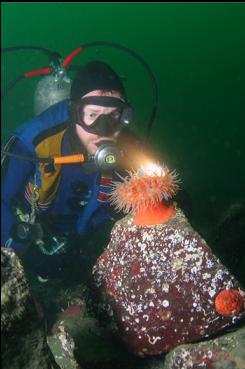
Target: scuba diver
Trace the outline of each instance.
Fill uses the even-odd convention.
[[[46,281],[50,277],[62,277],[64,261],[67,256],[69,242],[77,235],[93,235],[106,224],[112,224],[118,216],[109,202],[110,182],[119,179],[117,173],[123,176],[127,170],[137,166],[139,158],[151,156],[144,144],[128,128],[132,119],[132,108],[127,101],[126,91],[120,78],[108,64],[100,61],[93,61],[80,68],[79,72],[72,82],[70,92],[70,98],[56,103],[16,129],[8,144],[8,153],[12,154],[6,156],[3,170],[2,189],[2,241],[1,245],[13,248],[27,267],[37,275],[40,281]],[[66,165],[66,158],[70,159]],[[78,249],[83,247],[77,244]]]
[[[35,117],[17,128],[2,151],[1,246],[13,248],[27,268],[37,275],[39,281],[44,282],[51,278],[64,278],[65,270],[70,274],[74,270],[76,260],[80,271],[82,266],[79,262],[80,253],[98,253],[94,257],[93,263],[102,251],[99,247],[104,248],[109,240],[110,230],[116,220],[123,215],[115,211],[109,200],[112,181],[122,179],[128,175],[128,170],[137,169],[143,164],[159,161],[151,151],[146,143],[151,131],[157,108],[158,95],[155,77],[148,65],[142,58],[132,50],[120,45],[107,42],[93,42],[82,45],[75,50],[61,63],[59,54],[43,48],[26,46],[1,49],[5,52],[29,49],[44,52],[49,58],[51,67],[26,72],[10,83],[2,94],[2,98],[19,81],[28,77],[48,75],[41,80],[35,94]],[[110,46],[128,53],[141,63],[149,75],[153,89],[153,105],[147,128],[147,139],[141,139],[134,134],[131,128],[133,117],[133,109],[128,100],[124,85],[116,72],[107,64],[101,61],[93,61],[83,66],[67,68],[74,57],[83,50],[95,46]],[[179,204],[183,203],[184,190],[179,192],[175,198]],[[75,78],[71,81],[65,69],[78,72]],[[91,240],[98,245],[97,250],[92,250]]]

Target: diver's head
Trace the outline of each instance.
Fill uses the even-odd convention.
[[[116,142],[121,129],[129,124],[131,119],[132,111],[126,100],[126,95],[124,87],[118,75],[112,69],[112,68],[103,62],[97,61],[89,63],[82,68],[77,76],[74,80],[71,87],[71,117],[72,123],[76,124],[76,133],[90,155],[94,155],[98,147],[103,140]]]
[[[85,95],[91,92],[96,90],[113,91],[117,91],[122,99],[126,101],[126,93],[123,85],[119,77],[116,73],[110,66],[103,62],[99,61],[93,61],[80,68],[80,70],[78,74],[72,83],[70,95],[72,101],[76,101],[81,99]]]

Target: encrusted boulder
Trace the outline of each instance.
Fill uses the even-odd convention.
[[[207,369],[245,369],[245,352],[244,348],[245,336],[245,327],[244,327],[237,330],[236,331],[206,342],[202,342],[198,344],[184,345],[179,346],[167,355],[163,366],[160,367],[163,369],[194,369],[198,368]]]
[[[139,226],[134,224],[132,216],[129,215],[116,223],[112,230],[110,243],[98,260],[93,270],[94,281],[100,297],[101,306],[114,322],[118,334],[125,343],[129,350],[140,356],[154,355],[168,352],[180,344],[194,342],[212,337],[237,323],[245,316],[244,307],[244,293],[239,283],[213,253],[205,241],[191,226],[181,210],[177,210],[176,215],[164,223],[150,226]],[[219,294],[225,290],[225,294]]]

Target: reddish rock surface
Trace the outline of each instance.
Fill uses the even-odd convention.
[[[66,318],[79,316],[81,314],[82,310],[82,306],[80,305],[69,305],[64,311],[58,318],[57,322],[54,324],[51,330],[51,331],[53,335],[57,333],[58,332],[58,328],[61,321],[66,319]]]
[[[183,213],[179,209],[175,216],[164,224],[149,226],[135,226],[130,215],[117,222],[113,228],[110,243],[95,265],[93,271],[93,275],[101,300],[101,305],[115,323],[120,336],[127,346],[129,350],[140,356],[160,354],[169,351],[180,344],[198,341],[216,334],[237,323],[245,314],[243,309],[240,313],[229,316],[222,316],[215,310],[215,298],[223,290],[227,289],[238,290],[244,296],[239,283],[220,262],[214,255],[204,239],[191,227]]]

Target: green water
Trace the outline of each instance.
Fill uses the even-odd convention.
[[[106,41],[118,43],[134,50],[148,62],[157,79],[159,91],[159,106],[150,139],[151,146],[172,169],[176,168],[182,180],[182,184],[192,197],[196,225],[203,230],[216,224],[224,210],[233,203],[244,203],[245,173],[245,154],[244,150],[245,128],[245,91],[244,87],[245,75],[245,3],[239,3],[14,3],[2,2],[1,9],[2,47],[29,45],[42,47],[57,51],[64,57],[84,43],[95,41]],[[91,48],[83,52],[74,60],[74,64],[79,65],[93,59],[101,59],[108,62],[124,79],[130,101],[135,107],[135,131],[145,136],[147,122],[152,106],[152,94],[151,85],[143,67],[134,59],[118,50],[106,48]],[[19,82],[7,96],[2,107],[2,144],[6,142],[11,130],[33,114],[33,93],[38,79],[33,78]],[[47,57],[38,52],[20,51],[2,55],[2,88],[9,82],[25,72],[48,65]]]

